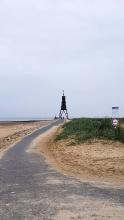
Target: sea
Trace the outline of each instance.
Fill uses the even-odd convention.
[[[39,118],[41,117],[11,117],[9,118],[0,118],[0,122],[15,122],[13,121],[18,122],[20,122],[25,121],[23,122],[28,121],[40,121],[43,120],[41,121],[46,120],[53,120],[53,118],[48,117],[50,118],[46,117],[47,118],[43,117]]]

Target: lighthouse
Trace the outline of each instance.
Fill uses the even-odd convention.
[[[68,118],[68,112],[66,102],[66,97],[64,93],[64,90],[63,92],[61,104],[61,107],[59,115],[59,118],[63,119],[65,117],[67,120]]]

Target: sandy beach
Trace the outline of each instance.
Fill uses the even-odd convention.
[[[0,156],[10,147],[18,141],[22,139],[25,136],[30,134],[37,129],[41,127],[49,124],[51,122],[49,121],[28,121],[26,122],[0,122]]]

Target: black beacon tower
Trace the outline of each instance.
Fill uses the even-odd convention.
[[[62,102],[61,103],[61,107],[60,111],[59,118],[63,119],[64,115],[68,120],[68,113],[66,103],[66,95],[65,97],[64,92],[63,90]]]

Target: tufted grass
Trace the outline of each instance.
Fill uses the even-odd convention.
[[[57,136],[56,139],[57,140],[67,139],[71,139],[73,144],[78,144],[95,139],[108,140],[119,141],[124,143],[124,129],[120,127],[116,128],[117,129],[113,128],[111,119],[109,118],[103,118],[99,119],[93,118],[82,118],[78,119],[74,119],[63,126],[63,129],[62,133]],[[124,118],[119,121],[124,122]]]

